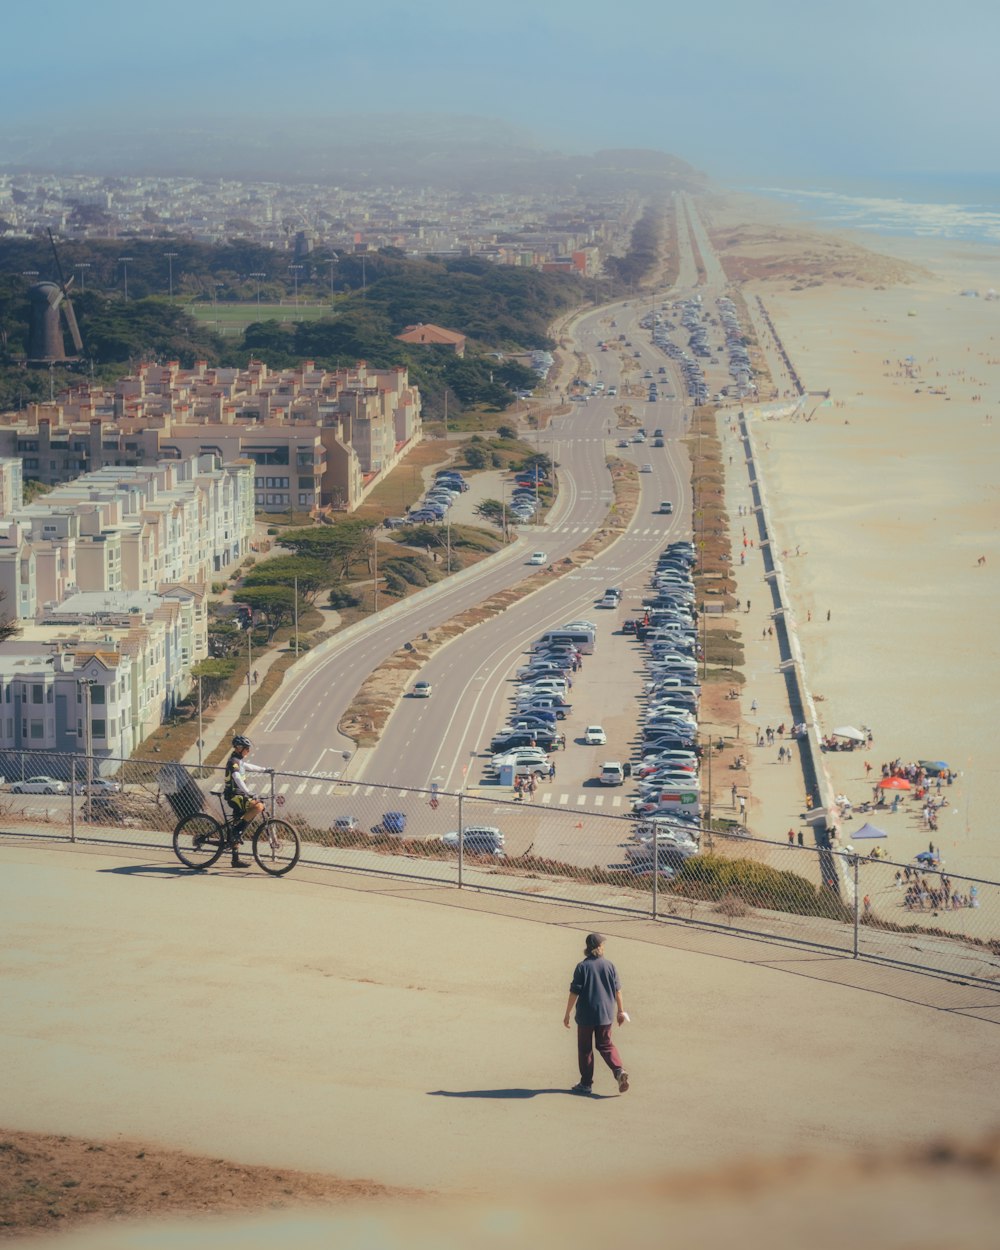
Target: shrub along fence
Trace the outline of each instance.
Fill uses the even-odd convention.
[[[530,799],[511,801],[507,789],[488,795],[342,781],[336,774],[278,773],[254,776],[262,797],[301,834],[303,866],[367,873],[588,906],[904,965],[993,985],[1000,983],[1000,883],[951,874],[943,863],[900,863],[817,847],[788,845],[687,825],[644,826],[629,817],[606,815],[570,806],[542,781]],[[154,760],[102,760],[103,777],[84,756],[26,752],[0,756],[0,833],[12,837],[32,837],[171,850],[173,828],[181,817],[201,809],[219,817],[222,771]]]

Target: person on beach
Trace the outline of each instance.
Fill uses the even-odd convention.
[[[594,1046],[614,1074],[620,1094],[629,1090],[629,1076],[624,1068],[620,1055],[611,1038],[612,1023],[616,1020],[620,1027],[627,1021],[618,974],[614,964],[604,957],[605,937],[595,932],[587,935],[583,960],[574,969],[563,1022],[566,1029],[571,1027],[570,1019],[575,1007],[580,1082],[571,1088],[573,1093],[590,1094],[594,1085]]]

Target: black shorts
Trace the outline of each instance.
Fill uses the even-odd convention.
[[[236,793],[231,796],[227,796],[227,800],[235,815],[240,816],[245,815],[249,804],[253,801],[250,797],[240,793]]]

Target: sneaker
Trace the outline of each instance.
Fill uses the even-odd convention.
[[[581,1082],[571,1088],[571,1092],[575,1094],[588,1095],[592,1094],[592,1086]]]
[[[629,1088],[629,1074],[622,1068],[617,1074],[617,1079],[619,1092],[622,1093],[627,1092]]]
[[[233,856],[231,863],[232,868],[238,868],[245,869],[251,866],[248,861],[241,859],[237,856]]]

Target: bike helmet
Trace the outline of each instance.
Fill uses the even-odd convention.
[[[243,735],[236,735],[232,740],[232,746],[236,749],[252,749],[252,743],[250,739]]]

